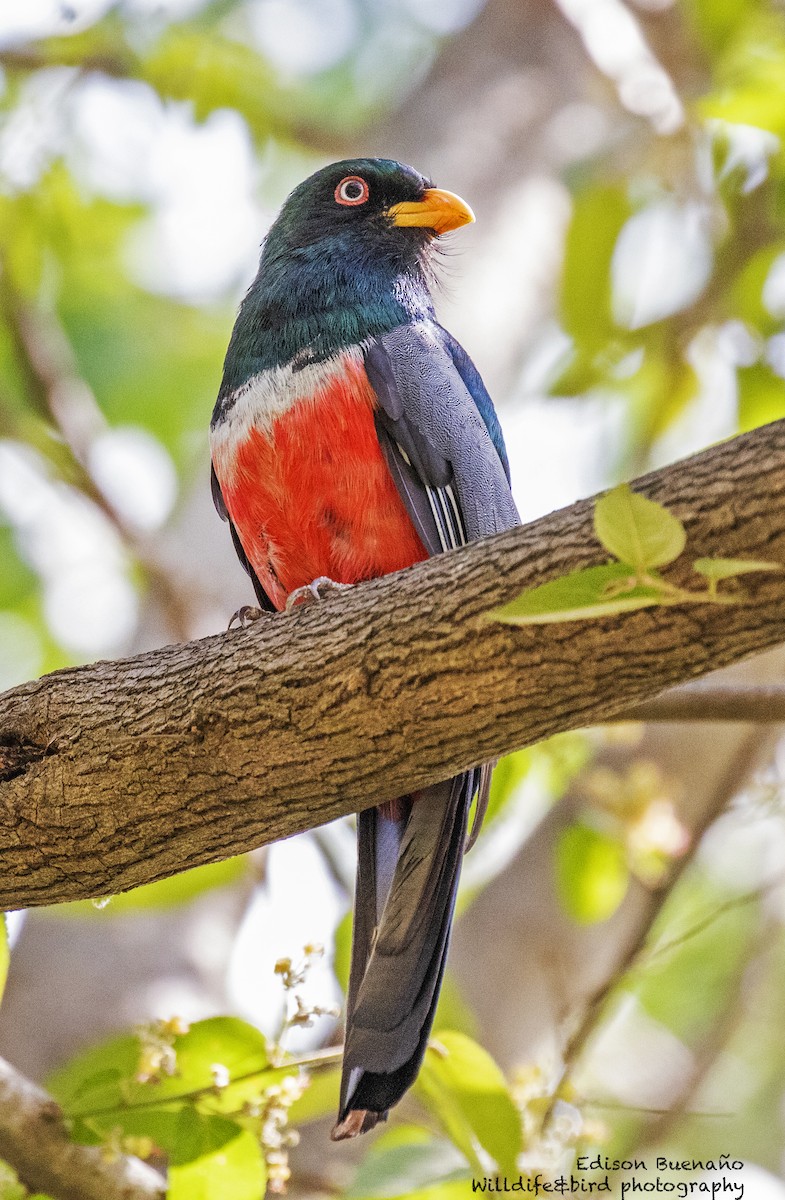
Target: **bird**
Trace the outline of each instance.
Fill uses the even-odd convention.
[[[408,165],[386,158],[357,158],[330,164],[303,181],[289,195],[263,242],[259,270],[241,304],[230,340],[210,427],[213,498],[255,591],[259,614],[280,611],[330,590],[388,574],[519,523],[501,425],[480,374],[465,350],[437,321],[433,300],[441,238],[475,220],[469,205]],[[368,809],[357,814],[357,873],[339,1112],[331,1137],[341,1141],[372,1129],[402,1097],[417,1077],[430,1035],[444,970],[463,853],[475,836],[487,804],[492,763]],[[475,800],[475,820],[468,836],[468,814]]]

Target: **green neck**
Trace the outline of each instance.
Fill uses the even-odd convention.
[[[422,268],[407,263],[405,270],[391,260],[369,261],[349,239],[334,238],[316,254],[312,246],[300,248],[265,246],[257,276],[241,306],[226,357],[221,396],[229,394],[259,372],[288,363],[298,355],[311,362],[326,358],[345,348],[380,335],[401,324],[433,316],[433,307]]]

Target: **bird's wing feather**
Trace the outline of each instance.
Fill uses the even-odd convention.
[[[390,467],[415,525],[429,535],[424,541],[431,553],[507,529],[520,522],[510,491],[503,445],[492,404],[472,363],[460,346],[435,324],[424,322],[399,326],[374,341],[366,353],[366,371],[379,403],[377,425],[388,462],[398,460],[398,469]],[[440,493],[447,514],[455,508],[462,524],[461,537],[450,544],[433,512],[434,493]]]
[[[436,326],[457,371],[470,394],[485,424],[503,467],[508,483],[510,480],[510,468],[502,431],[493,403],[482,378],[473,361],[457,340],[440,326]]]
[[[275,607],[263,588],[251,565],[243,548],[234,525],[230,518],[213,465],[211,463],[211,491],[214,504],[221,519],[228,522],[234,547],[240,562],[252,582],[259,606],[263,611],[276,612]]]

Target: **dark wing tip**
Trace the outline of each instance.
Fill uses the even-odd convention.
[[[214,464],[211,461],[211,474],[210,481],[212,498],[215,508],[222,520],[228,521],[228,511],[223,497],[218,479],[215,470]]]

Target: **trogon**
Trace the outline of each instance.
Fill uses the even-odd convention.
[[[440,237],[474,220],[462,199],[436,187],[411,167],[384,158],[336,162],[306,179],[289,196],[263,244],[259,270],[239,310],[211,423],[213,493],[262,610],[279,611],[316,581],[352,584],[396,570],[519,523],[510,490],[508,460],[498,419],[480,375],[466,352],[436,321],[431,292]],[[444,967],[472,799],[482,818],[492,769],[487,765],[358,815],[358,864],[340,1109],[332,1138],[353,1137],[383,1120],[417,1075],[430,1033]]]

